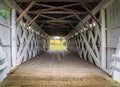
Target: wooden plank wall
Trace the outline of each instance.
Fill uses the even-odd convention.
[[[120,82],[120,78],[119,80],[120,74],[120,67],[119,69],[120,64],[119,57],[120,59],[119,54],[119,50],[120,46],[119,48],[120,38],[119,40],[120,36],[120,0],[114,0],[110,5],[105,8],[106,18],[106,32],[107,44],[106,48],[107,52],[106,50],[107,54],[106,56],[107,58],[107,68],[110,73],[111,71],[111,74],[114,80],[116,80]]]
[[[120,34],[120,0],[115,0],[114,2],[107,7],[106,6],[105,12],[106,10],[106,31],[107,45],[106,50],[107,48],[107,69],[111,70],[110,67],[111,61],[112,63],[111,57],[113,53],[115,53],[117,46],[118,41]]]
[[[25,15],[18,23],[14,23],[16,22],[17,14],[15,13],[20,13],[20,11],[22,11],[13,1],[6,1],[0,0],[0,10],[8,10],[10,13],[10,17],[8,19],[4,19],[4,18],[0,16],[0,39],[1,39],[3,44],[2,48],[6,55],[6,58],[5,58],[8,64],[8,66],[6,63],[7,68],[5,68],[1,70],[0,71],[0,81],[8,75],[6,74],[10,72],[9,71],[18,65],[19,65],[28,60],[38,55],[42,52],[48,49],[49,47],[49,38],[46,38],[46,33],[43,31],[41,29],[36,23],[34,23],[30,26],[26,27],[25,24],[29,23],[30,20],[31,22],[31,18]],[[0,70],[3,64],[1,64],[1,55],[0,58]],[[23,18],[27,20],[28,21],[24,22]],[[14,5],[12,4],[14,3]],[[15,40],[15,44],[14,42]],[[15,55],[16,53],[16,57]],[[13,35],[14,34],[16,35]],[[13,58],[14,57],[16,58]]]
[[[12,68],[11,67],[11,35],[10,22],[10,18],[6,19],[4,19],[4,18],[0,16],[0,38],[2,42],[2,46],[0,54],[0,81],[4,78],[6,77],[8,69]],[[10,8],[5,5],[6,4],[2,2],[4,1],[0,0],[0,10],[8,10],[10,13]],[[4,61],[1,61],[4,59],[1,57],[6,56]],[[8,64],[8,66],[6,62],[10,62]],[[7,67],[8,68],[5,67],[6,65]],[[4,55],[2,54],[5,53]]]
[[[97,24],[93,19],[91,23],[88,23],[88,21],[91,17],[89,15],[83,19],[83,23],[88,27],[86,28],[81,22],[76,28],[76,29],[79,33],[80,34],[75,34],[68,37],[67,40],[67,49],[76,54],[81,58],[85,60],[87,60],[92,63],[99,67],[103,70],[107,72],[108,74],[112,76],[113,74],[114,69],[112,69],[111,65],[114,60],[112,58],[112,53],[113,55],[116,51],[116,50],[120,35],[120,1],[118,0],[103,0],[92,12],[94,16],[96,12],[100,12],[100,18],[98,19],[101,24],[101,25],[99,28]],[[105,52],[106,55],[104,56],[102,56],[102,50],[104,47],[102,49],[102,43],[105,47],[105,51],[104,49],[103,52]],[[104,34],[105,37],[102,36],[104,32],[105,36]],[[103,31],[103,29],[104,27],[105,31]],[[101,41],[104,40],[106,41]],[[95,27],[94,25],[95,23]],[[103,23],[105,24],[102,24]],[[103,39],[104,38],[106,39]],[[98,60],[95,60],[96,59]],[[114,79],[114,76],[113,77]]]

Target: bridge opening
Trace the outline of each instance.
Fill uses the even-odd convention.
[[[120,5],[120,0],[0,0],[0,61],[0,81],[4,81],[0,85],[0,87],[61,87],[79,87],[77,86],[84,87],[120,87],[118,82],[120,82],[120,50]],[[64,37],[63,42],[60,40],[60,45],[61,45],[61,41],[63,45],[58,47],[57,41],[59,37],[59,39]],[[64,48],[66,50],[60,50]]]
[[[53,50],[66,50],[66,39],[65,41],[64,37],[54,36],[55,37],[51,37],[50,42],[50,49]]]

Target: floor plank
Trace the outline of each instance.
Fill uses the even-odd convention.
[[[120,87],[117,83],[110,78],[106,73],[102,71],[98,68],[92,64],[83,60],[67,51],[66,50],[62,51],[48,50],[48,51],[40,55],[18,67],[18,69],[12,74],[11,74],[4,80],[0,86],[1,87]]]

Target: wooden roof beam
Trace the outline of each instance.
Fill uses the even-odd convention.
[[[84,3],[84,2],[80,0],[81,1],[79,1],[82,6],[88,13],[97,23],[100,27],[100,23],[99,22],[94,16],[88,8]]]
[[[42,28],[69,28],[71,26],[59,25],[47,25]]]
[[[56,18],[45,15],[40,15],[43,17],[50,19],[55,20]]]
[[[80,0],[35,0],[33,1],[40,2],[78,2]],[[32,0],[14,0],[17,2],[30,2],[34,0]]]
[[[33,18],[30,22],[30,24],[29,22],[27,26],[29,26],[30,25],[41,15],[39,14]]]
[[[41,27],[45,25],[45,23],[43,23],[39,26]]]
[[[87,27],[82,20],[77,14],[74,14],[77,18],[84,26],[85,27]]]
[[[62,20],[62,19],[65,20],[63,19],[74,17],[74,15],[69,15],[64,17],[58,18]]]
[[[35,3],[40,6],[47,7],[47,9],[37,10],[35,11],[38,12],[45,11],[49,11],[53,10],[58,9],[66,11],[78,12],[79,14],[79,11],[77,10],[73,10],[65,7],[76,6],[74,5],[79,5],[79,3],[71,4],[60,6],[54,6],[43,4],[41,4]]]
[[[71,23],[67,23],[74,29],[75,28]]]
[[[35,0],[33,1],[40,2],[79,2],[81,0]],[[17,2],[30,2],[34,0],[32,0],[14,0]],[[87,2],[98,2],[100,0],[84,0]]]
[[[56,18],[44,15],[40,15],[40,16],[53,20],[63,20],[67,18],[73,17],[75,15],[69,15],[64,17],[58,18]]]
[[[88,12],[84,11],[30,11],[27,13],[32,14],[74,14],[72,13],[81,14],[86,14]]]
[[[38,22],[48,23],[51,22],[52,23],[53,22],[60,23],[58,22],[67,23],[79,23],[79,21],[66,20],[41,20],[39,21],[35,21]]]
[[[21,13],[19,17],[17,18],[16,22],[17,24],[20,20],[29,10],[36,2],[34,1],[32,1],[25,10]]]
[[[56,6],[48,5],[44,4],[36,3],[36,5],[45,7],[55,9],[65,8],[73,6],[79,5],[79,3],[69,4],[60,6]]]

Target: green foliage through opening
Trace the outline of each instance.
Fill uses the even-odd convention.
[[[50,48],[53,50],[65,50],[66,48],[66,39],[65,41],[64,37],[52,37],[50,41]]]
[[[10,12],[6,10],[0,10],[0,16],[1,16],[6,19],[8,19],[10,16]]]

